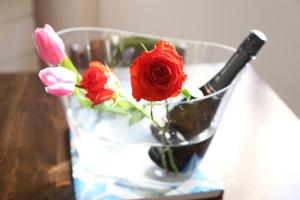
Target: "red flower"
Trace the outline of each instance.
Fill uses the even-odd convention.
[[[80,86],[86,90],[87,91],[86,96],[88,98],[93,102],[93,105],[99,104],[111,99],[112,99],[115,93],[112,89],[108,87],[107,83],[110,75],[110,69],[106,66],[103,65],[99,62],[91,62],[88,69],[83,75],[82,82],[81,80]]]
[[[183,70],[183,58],[179,56],[174,47],[165,41],[160,41],[156,42],[155,48],[148,52],[144,51],[140,56],[136,58],[130,68],[132,92],[133,97],[138,101],[141,99],[144,99],[150,101],[158,101],[177,96],[180,92],[183,84],[187,77]]]

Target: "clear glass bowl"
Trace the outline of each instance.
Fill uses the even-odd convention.
[[[230,92],[227,91],[232,88],[236,81],[229,86],[205,97],[201,96],[198,89],[216,74],[233,53],[235,49],[224,45],[212,43],[168,38],[101,28],[72,28],[57,32],[64,42],[67,49],[67,53],[77,68],[81,71],[86,70],[90,61],[100,61],[110,66],[120,81],[122,89],[127,97],[133,101],[131,94],[129,67],[136,56],[140,55],[143,50],[142,43],[150,50],[158,39],[163,39],[174,45],[179,53],[184,59],[184,70],[187,74],[188,78],[184,86],[190,90],[195,99],[187,101],[181,96],[168,101],[168,106],[165,101],[153,103],[153,119],[163,127],[169,119],[168,131],[164,133],[153,124],[152,120],[146,117],[139,122],[130,126],[131,115],[118,115],[107,112],[101,112],[91,109],[81,108],[75,97],[63,98],[68,123],[73,137],[77,153],[84,168],[101,178],[113,178],[128,186],[142,185],[146,188],[165,191],[179,184],[190,176],[197,167],[217,129]],[[180,173],[175,173],[168,155],[170,151]],[[150,104],[144,101],[134,103],[144,107],[150,114]]]

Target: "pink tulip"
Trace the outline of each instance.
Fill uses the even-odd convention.
[[[61,63],[63,61],[65,53],[65,47],[62,41],[50,25],[46,24],[43,28],[38,28],[34,31],[33,36],[34,41],[39,55],[42,59],[44,61],[49,64],[57,65]]]
[[[58,96],[67,96],[71,95],[74,91],[75,90],[76,76],[73,72],[65,68],[61,67],[49,67],[39,71],[39,76],[41,80],[47,87],[45,87],[46,92],[53,95]]]

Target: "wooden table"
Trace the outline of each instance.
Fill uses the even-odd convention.
[[[51,199],[74,199],[70,172],[67,139],[66,135],[67,125],[65,120],[62,106],[58,98],[46,94],[36,74],[8,74],[6,75],[0,75],[0,142],[0,199],[16,199],[20,200]]]
[[[250,67],[236,88],[230,100],[216,135],[202,163],[203,168],[219,175],[225,183],[224,199],[234,200],[263,199],[278,199],[300,200],[300,125],[299,120],[273,91]],[[70,170],[67,138],[66,134],[67,126],[59,99],[46,94],[36,74],[8,74],[0,76],[0,193],[1,199],[74,199]]]

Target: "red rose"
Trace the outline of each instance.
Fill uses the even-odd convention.
[[[110,69],[106,66],[103,65],[99,62],[91,62],[88,69],[83,75],[80,85],[83,89],[84,88],[87,92],[85,96],[90,99],[93,103],[93,105],[99,104],[111,99],[115,93],[112,89],[107,86],[108,79],[110,75]]]
[[[180,92],[183,84],[187,77],[183,70],[183,58],[179,56],[174,47],[168,43],[164,41],[158,41],[155,46],[152,50],[147,52],[145,51],[138,57],[134,61],[130,67],[131,82],[132,90],[132,95],[138,102],[141,98],[149,101],[158,101],[177,96]]]

